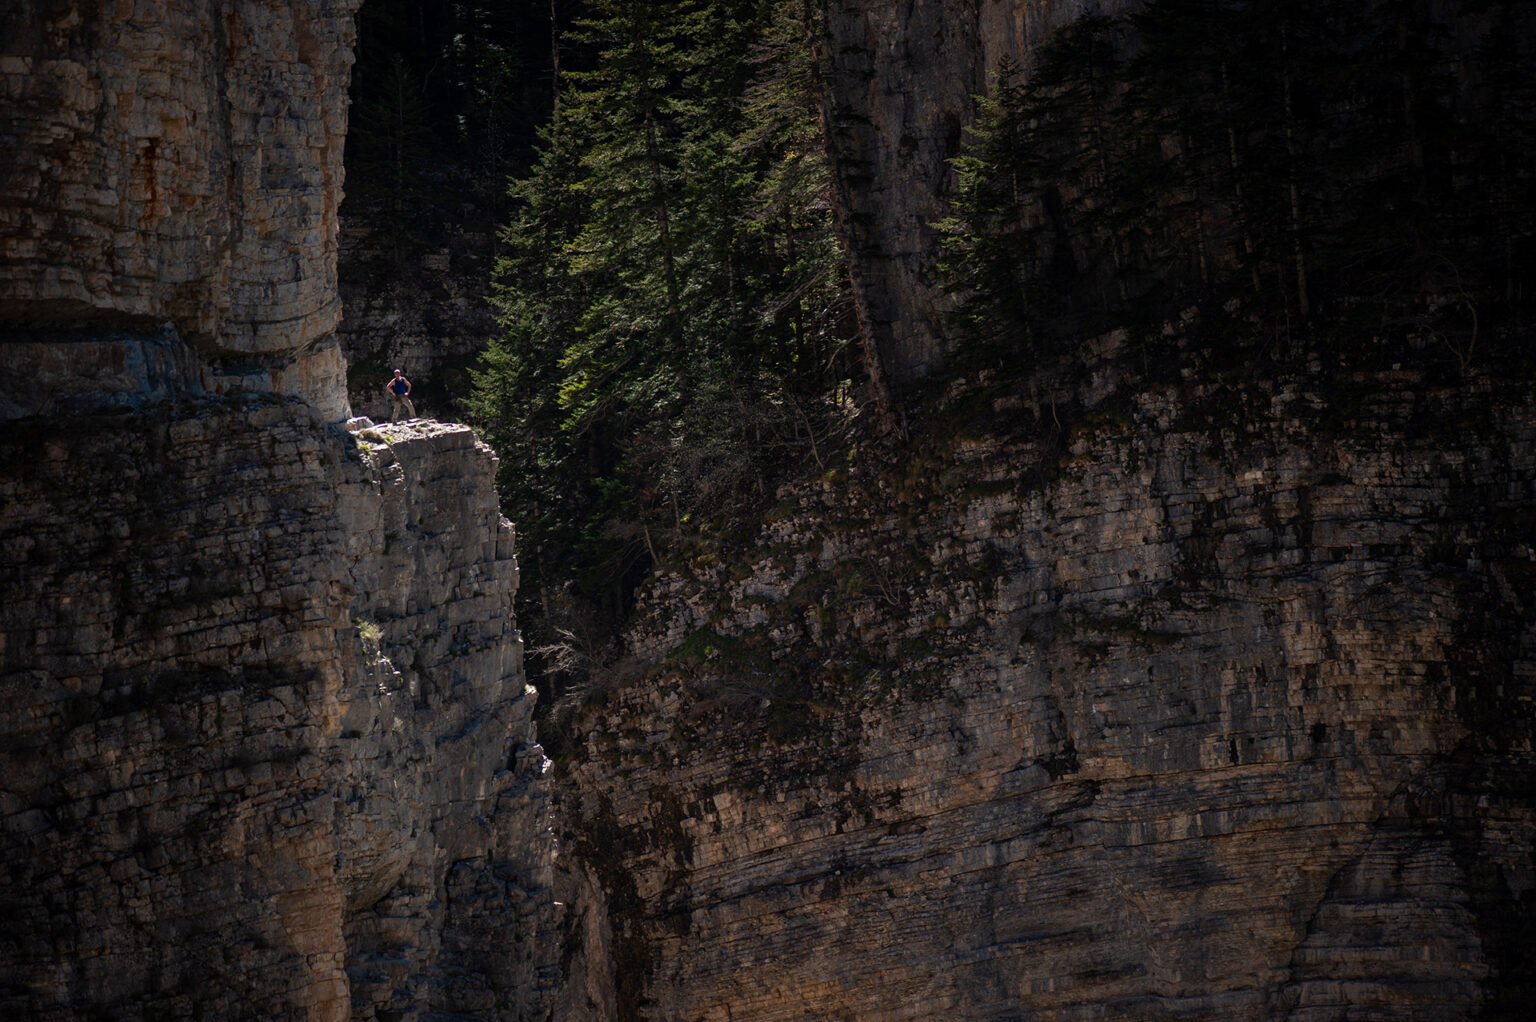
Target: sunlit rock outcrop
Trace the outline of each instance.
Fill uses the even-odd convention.
[[[337,224],[355,1],[290,3],[244,0],[210,7],[200,3],[67,3],[9,6],[0,16],[0,91],[6,110],[0,171],[0,329],[45,343],[61,331],[153,333],[166,324],[193,346],[210,390],[236,385],[255,367],[279,376],[270,389],[298,394],[344,418],[344,370],[332,336],[340,316],[336,276]],[[37,389],[47,389],[48,349],[22,346],[12,341],[7,373],[32,370]]]

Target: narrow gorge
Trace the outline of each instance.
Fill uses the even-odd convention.
[[[1065,182],[1005,232],[1044,234],[1061,312],[1022,340],[968,337],[969,293],[950,284],[963,206],[981,141],[1050,120],[994,121],[1008,68],[1049,79],[1048,40],[1109,23],[1126,53],[1157,45],[1134,5],[1023,0],[783,3],[814,103],[827,174],[808,188],[841,253],[835,347],[796,355],[852,367],[827,390],[833,429],[794,403],[793,444],[767,416],[742,426],[791,452],[773,474],[740,471],[754,503],[713,532],[653,493],[659,517],[591,527],[580,542],[628,544],[614,636],[587,644],[555,615],[579,584],[529,560],[526,536],[548,523],[508,521],[514,493],[564,485],[528,475],[490,430],[434,419],[369,422],[385,352],[440,369],[495,318],[473,280],[514,237],[482,222],[486,199],[462,200],[454,241],[400,275],[337,280],[344,247],[383,229],[378,206],[341,223],[358,0],[45,1],[0,12],[0,1019],[562,1020],[1216,1020],[1523,1020],[1536,1000],[1536,398],[1527,307],[1531,167],[1511,162],[1486,216],[1507,242],[1499,296],[1436,266],[1407,326],[1324,290],[1352,267],[1302,259],[1297,220],[1266,238],[1237,198],[1146,186],[1151,215],[1196,226],[1201,294],[1125,326],[1105,315],[1114,286],[1161,296],[1152,232],[1111,224],[1113,282],[1062,224],[1109,215]],[[1272,245],[1283,317],[1256,298],[1210,300],[1220,270]],[[1534,26],[1495,2],[1427,38],[1511,41],[1528,71]],[[1484,168],[1408,148],[1399,161],[1449,192]],[[648,463],[674,475],[689,437],[679,413]],[[1507,134],[1498,153],[1520,153],[1530,97],[1512,85]],[[1208,138],[1168,129],[1157,152],[1171,167]],[[1469,59],[1455,86],[1481,103],[1497,78]],[[524,666],[529,612],[568,645],[545,646]],[[548,239],[547,248],[597,261],[592,233]],[[602,51],[589,39],[565,52],[588,83]],[[697,459],[723,476],[734,448],[720,442]],[[608,311],[642,339],[650,312]],[[571,461],[607,471],[588,436]],[[1100,290],[1076,307],[1067,280]]]

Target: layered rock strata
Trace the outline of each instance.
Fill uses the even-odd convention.
[[[572,963],[568,1017],[720,1020],[1524,1018],[1536,974],[1526,936],[1535,920],[1536,552],[1536,405],[1527,386],[1482,379],[1439,385],[1413,370],[1334,377],[1316,367],[1267,382],[1202,367],[1170,382],[1131,381],[1110,337],[1080,384],[970,382],[952,392],[931,432],[896,462],[839,468],[786,492],[755,543],[741,556],[708,553],[650,585],[626,663],[578,716],[586,740],[560,798],[576,861],[566,863]]]
[[[0,1016],[8,1018],[445,1019],[546,1017],[554,979],[547,788],[511,609],[517,574],[510,527],[497,512],[493,456],[466,428],[425,423],[347,434],[345,368],[337,343],[336,233],[355,0],[232,0],[216,4],[64,1],[6,7],[0,19],[0,357],[0,889]]]
[[[280,370],[296,361],[334,392],[343,375],[339,353],[329,341],[341,314],[336,284],[336,235],[355,2],[236,0],[220,4],[69,1],[42,5],[9,5],[0,16],[0,93],[6,113],[0,131],[0,330],[33,333],[38,330],[153,331],[167,323],[206,360],[270,361]],[[32,371],[34,348],[9,347],[7,373]],[[322,388],[302,395],[345,416],[334,395]]]
[[[538,948],[552,922],[544,757],[534,738],[511,605],[517,577],[510,529],[498,515],[490,454],[465,427],[385,427],[356,437],[324,425],[302,404],[262,400],[171,404],[148,413],[15,422],[0,439],[0,575],[7,598],[0,612],[1,853],[6,909],[0,931],[0,1013],[9,1018],[541,1018],[553,976]]]

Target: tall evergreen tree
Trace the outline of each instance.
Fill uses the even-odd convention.
[[[969,296],[958,312],[968,334],[980,340],[1008,344],[1011,330],[1024,329],[1041,314],[1049,300],[1044,262],[1048,255],[1037,227],[1041,189],[1049,186],[1045,173],[1037,164],[1039,150],[1029,117],[1021,70],[1012,60],[1002,61],[988,94],[979,98],[976,120],[967,130],[967,149],[953,161],[956,178],[951,215],[937,225],[942,237],[942,265],[953,286]]]
[[[1251,195],[1254,189],[1249,130],[1257,118],[1258,97],[1253,71],[1259,46],[1247,22],[1247,3],[1230,0],[1159,0],[1132,16],[1137,45],[1127,71],[1127,107],[1135,113],[1139,129],[1150,136],[1143,144],[1152,150],[1135,187],[1162,200],[1149,205],[1149,215],[1161,220],[1170,256],[1184,264],[1161,267],[1163,277],[1192,280],[1208,295],[1231,266],[1249,280],[1249,298],[1259,293]]]
[[[393,53],[383,68],[376,84],[356,111],[352,130],[354,186],[367,200],[388,210],[382,229],[390,256],[398,268],[402,264],[411,241],[408,212],[423,192],[427,159],[432,150],[432,133],[419,79],[400,53]]]
[[[719,529],[732,508],[765,497],[773,460],[786,444],[805,450],[817,434],[821,398],[847,368],[838,359],[847,278],[831,239],[819,142],[809,130],[803,78],[760,59],[766,48],[790,55],[805,42],[784,29],[784,6],[757,0],[694,0],[662,9],[638,0],[595,0],[574,33],[593,58],[589,67],[563,72],[559,106],[534,171],[514,188],[516,214],[504,234],[497,300],[504,325],[478,376],[472,416],[501,450],[511,512],[550,582],[582,563],[581,593],[616,614],[640,573],[700,533]],[[531,574],[530,596],[544,580]]]
[[[1461,262],[1478,267],[1504,302],[1519,310],[1526,309],[1536,287],[1536,72],[1536,57],[1531,52],[1532,5],[1526,0],[1475,0],[1468,4],[1468,13],[1486,20],[1489,29],[1476,47],[1476,73],[1461,101],[1462,108],[1483,111],[1483,116],[1469,123],[1459,122],[1461,144],[1453,172],[1464,181],[1455,212],[1455,222],[1464,227],[1458,248]],[[1491,237],[1493,244],[1479,251],[1477,241]]]
[[[817,110],[816,77],[808,36],[815,30],[807,0],[777,0],[749,60],[751,74],[743,93],[742,130],[732,145],[757,172],[746,228],[766,252],[764,289],[773,296],[761,311],[773,324],[767,335],[781,345],[769,360],[799,389],[843,372],[853,316],[845,267],[833,227],[830,174]]]

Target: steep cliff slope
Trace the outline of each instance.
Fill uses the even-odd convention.
[[[784,491],[753,544],[702,551],[645,586],[628,653],[561,726],[578,744],[562,757],[566,984],[558,1002],[561,1017],[670,1019],[1521,1018],[1532,991],[1533,767],[1533,415],[1527,363],[1447,377],[1437,352],[1351,371],[1329,350],[1256,372],[1216,364],[1212,351],[1110,335],[1087,341],[1082,372],[972,376],[939,401],[909,450],[851,453]],[[907,395],[945,358],[932,226],[974,93],[1000,54],[1026,58],[1033,39],[1083,5],[841,4],[826,7],[828,128],[860,301]],[[1252,337],[1223,340],[1254,355]]]
[[[872,451],[788,490],[747,551],[706,551],[650,586],[623,670],[589,698],[573,732],[587,735],[560,800],[579,863],[567,865],[578,982],[566,990],[571,1017],[810,1019],[1520,1018],[1530,998],[1536,800],[1532,796],[1536,638],[1531,508],[1536,492],[1536,407],[1527,384],[1480,377],[1438,382],[1415,369],[1334,372],[1317,360],[1267,379],[1172,351],[1153,361],[1186,370],[1159,381],[1119,334],[1095,342],[1083,373],[1072,378],[971,376],[949,390],[928,432],[892,461]]]
[[[1417,91],[1404,67],[1423,61],[1426,79],[1485,84],[1530,61],[1521,20],[1447,24],[1482,8],[1383,4],[1348,22],[1326,3],[1264,23],[1239,54],[1215,45],[1211,88],[1235,61],[1312,41],[1314,60],[1251,68],[1274,107],[1270,133],[1237,117],[1208,150],[1230,169],[1266,161],[1271,261],[1246,263],[1249,189],[1221,209],[1189,202],[1212,178],[1167,173],[1200,134],[1156,130],[1191,66],[1176,59],[1137,66],[1160,79],[1136,148],[1103,146],[1103,106],[1064,86],[1044,89],[1019,123],[1044,120],[1051,103],[1088,107],[1061,145],[1096,152],[1038,190],[1076,193],[1129,153],[1141,162],[1115,198],[1130,212],[1080,232],[1044,200],[1025,209],[1027,145],[1004,149],[992,183],[1015,202],[990,239],[1017,248],[999,286],[1018,322],[967,322],[986,337],[945,335],[950,299],[937,275],[937,225],[974,98],[1004,55],[1028,67],[1037,43],[1074,14],[1124,10],[1128,3],[832,3],[818,5],[817,80],[855,298],[909,416],[912,444],[820,451],[743,541],[677,556],[642,588],[624,656],[562,710],[559,801],[568,970],[559,1010],[573,1019],[1520,1019],[1533,994],[1536,690],[1536,549],[1532,545],[1536,426],[1522,292],[1508,271],[1471,282],[1471,270],[1528,241],[1529,183],[1515,171],[1493,173],[1523,198],[1502,206],[1468,181],[1475,161],[1452,126],[1479,121],[1508,136],[1530,102],[1475,88]],[[1150,247],[1147,209],[1176,210],[1194,240],[1174,267],[1142,263],[1143,302],[1131,313],[1119,244]],[[1303,149],[1296,133],[1300,69],[1344,85],[1306,100],[1339,119]],[[1059,284],[1101,292],[1058,315],[1030,292]],[[1241,295],[1212,297],[1212,262],[1244,266]],[[1105,49],[1066,47],[1078,82],[1095,81]],[[1101,280],[1079,259],[1093,230],[1112,239]],[[1292,5],[1175,5],[1194,23],[1224,6],[1282,14]],[[1051,236],[1037,257],[1008,232],[1021,225]],[[1407,198],[1386,186],[1397,163],[1419,175]],[[1519,38],[1502,65],[1479,56],[1501,34]],[[1335,48],[1316,43],[1344,25],[1362,32]],[[1435,315],[1455,303],[1465,322],[1436,326]],[[1326,193],[1332,219],[1299,211]],[[1284,300],[1255,302],[1275,276]],[[1331,250],[1308,233],[1352,238]],[[1179,52],[1190,23],[1163,43]]]
[[[1526,363],[1438,377],[1416,364],[1345,371],[1319,352],[1259,377],[1168,342],[1154,354],[1116,333],[1091,341],[1073,370],[972,374],[932,401],[908,448],[842,451],[783,491],[750,545],[701,551],[647,585],[624,659],[566,719],[559,878],[511,606],[517,567],[490,485],[494,457],[464,429],[425,423],[350,434],[336,327],[335,238],[352,3],[232,0],[216,8],[62,0],[0,14],[7,161],[0,168],[0,810],[0,1015],[31,1018],[977,1018],[1517,1018],[1532,996],[1536,628],[1536,415]],[[989,66],[1080,5],[939,2],[828,8],[829,121],[865,309],[908,386],[943,359],[929,224],[971,95]],[[568,905],[558,942],[552,883]]]
[[[0,775],[0,1016],[35,1018],[544,1018],[553,985],[546,763],[534,737],[511,601],[518,581],[511,528],[497,510],[494,455],[465,428],[425,423],[348,433],[344,368],[336,342],[336,219],[355,3],[102,4],[68,1],[7,7],[0,17],[0,84],[5,102],[0,179]]]
[[[543,756],[534,741],[510,604],[517,578],[510,529],[498,519],[489,454],[464,427],[386,427],[362,439],[322,424],[307,406],[256,399],[248,402],[186,402],[125,415],[14,421],[4,436],[0,536],[7,599],[1,615],[0,732],[6,736],[0,849],[6,900],[0,1009],[9,1018],[145,1017],[408,1018],[427,1010],[535,1015],[541,981],[533,940],[550,918]]]
[[[7,112],[4,137],[7,159],[0,166],[0,327],[156,327],[167,321],[210,357],[249,356],[309,364],[309,373],[334,377],[341,368],[331,336],[341,312],[336,287],[336,232],[354,4],[238,2],[222,5],[215,16],[196,3],[109,5],[73,0],[54,4],[9,6],[0,19],[0,72]]]

